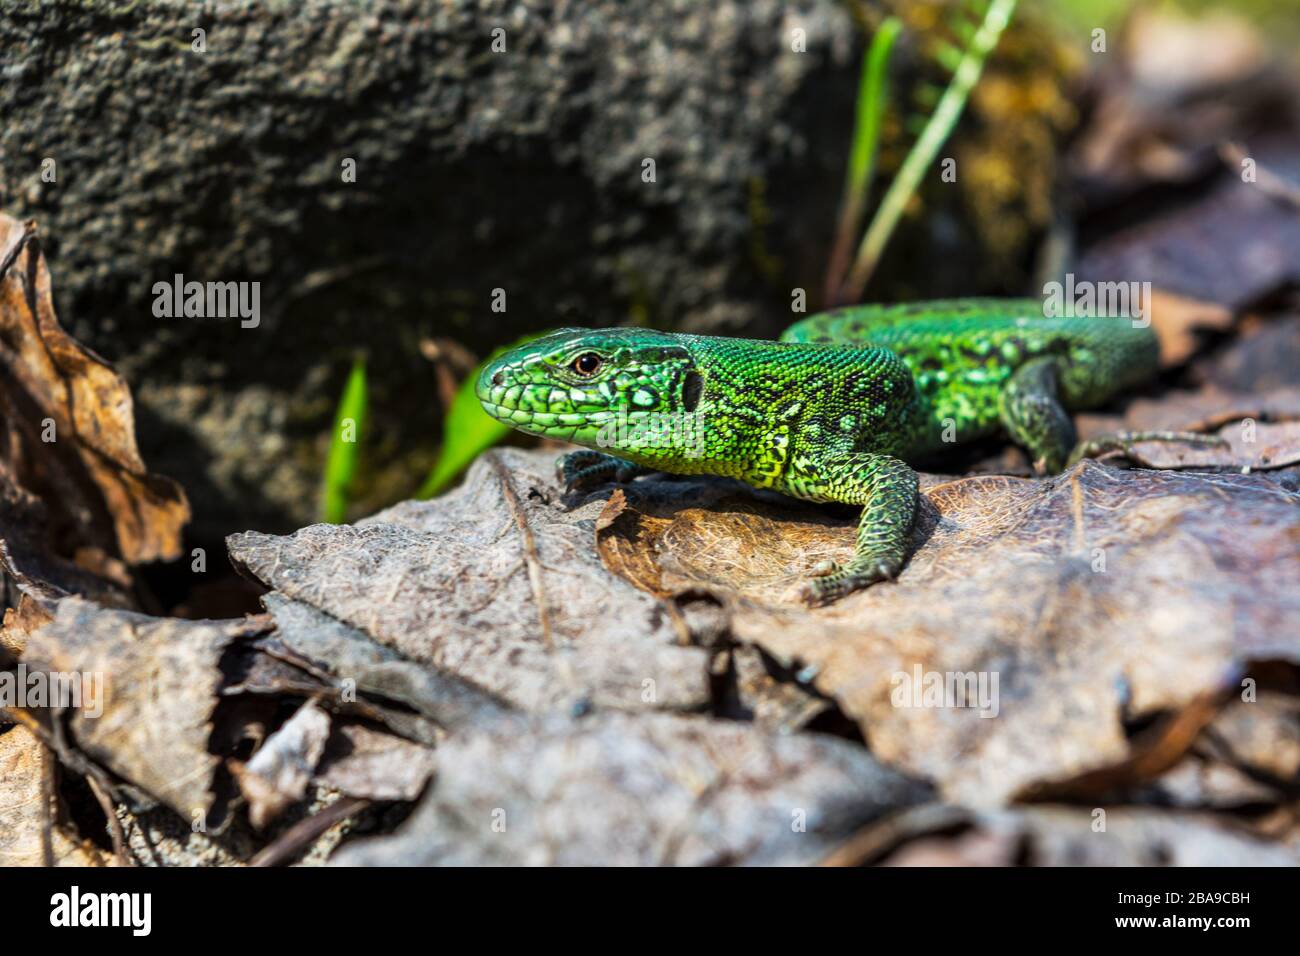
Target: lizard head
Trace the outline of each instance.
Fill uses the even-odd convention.
[[[620,329],[564,329],[518,347],[489,362],[478,376],[476,393],[489,415],[519,430],[593,447],[608,448],[608,437],[619,422],[636,424],[654,417],[694,412],[704,383],[680,336],[650,330]]]

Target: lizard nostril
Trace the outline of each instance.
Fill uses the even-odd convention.
[[[503,371],[497,371],[492,377],[491,381],[494,386],[500,386],[504,384],[504,375]]]

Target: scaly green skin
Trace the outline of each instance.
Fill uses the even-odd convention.
[[[968,299],[888,307],[863,305],[813,316],[790,327],[778,342],[684,335],[637,329],[563,330],[514,350],[485,367],[477,384],[478,396],[489,414],[523,431],[616,452],[616,456],[579,451],[564,460],[564,477],[570,485],[629,479],[644,470],[725,476],[808,500],[863,505],[855,555],[848,563],[810,581],[805,593],[812,603],[823,603],[897,573],[905,561],[917,500],[917,475],[905,462],[930,455],[948,445],[1003,431],[1029,451],[1039,471],[1059,471],[1075,441],[1068,410],[1095,405],[1154,373],[1157,340],[1150,330],[1116,318],[1045,318],[1037,301]]]

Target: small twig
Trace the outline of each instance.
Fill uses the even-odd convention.
[[[912,839],[952,830],[970,824],[971,811],[943,804],[930,803],[921,805],[872,823],[855,833],[846,841],[822,859],[817,865],[823,867],[858,867],[879,861]]]
[[[1256,161],[1256,178],[1253,184],[1262,192],[1271,198],[1288,204],[1300,210],[1300,186],[1267,169]],[[1218,150],[1219,156],[1228,167],[1239,174],[1243,160],[1249,158],[1241,145],[1234,142],[1222,142]]]
[[[419,344],[420,354],[434,365],[435,383],[442,408],[446,410],[451,408],[460,385],[479,364],[473,354],[463,346],[451,339],[439,338],[423,339]]]
[[[285,302],[293,302],[338,282],[352,278],[361,273],[381,266],[386,260],[386,256],[376,254],[332,268],[322,268],[309,273],[287,290],[283,298]]]
[[[519,530],[529,579],[537,607],[543,643],[552,652],[555,648],[541,570],[541,563],[532,529],[528,524],[508,471],[498,455],[493,455],[490,460],[502,486],[503,496]]]
[[[55,781],[54,776],[57,759],[52,748],[42,745],[43,753],[41,784],[42,820],[41,846],[42,850],[42,865],[47,868],[53,867],[55,863],[53,844],[53,828]]]
[[[677,637],[678,646],[689,647],[694,643],[692,634],[689,625],[674,598],[659,598],[660,604],[665,610]]]
[[[107,792],[93,776],[88,776],[86,779],[94,795],[105,815],[109,825],[111,839],[115,856],[123,866],[135,866],[134,862],[126,849],[124,833],[120,821],[117,816],[114,803],[111,797]]]
[[[354,797],[344,797],[319,812],[297,823],[270,844],[257,853],[247,864],[251,867],[267,867],[278,866],[295,856],[332,826],[368,807],[371,801]]]

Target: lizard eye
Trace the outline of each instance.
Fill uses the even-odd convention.
[[[579,355],[572,362],[570,367],[578,374],[585,377],[589,377],[596,374],[603,364],[601,357],[597,353],[587,352]]]

